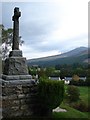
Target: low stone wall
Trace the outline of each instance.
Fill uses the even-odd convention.
[[[32,80],[16,80],[8,81],[2,80],[2,116],[3,118],[14,117],[22,117],[29,116],[33,115],[33,105],[32,100],[34,95],[37,94],[37,85],[36,85],[34,80],[30,79]]]

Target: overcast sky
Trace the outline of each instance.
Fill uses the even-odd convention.
[[[19,48],[23,51],[23,56],[24,56],[28,59],[36,58],[54,55],[62,53],[68,51],[77,47],[85,46],[86,48],[88,45],[88,0],[52,0],[52,2],[43,2],[43,0],[41,2],[37,0],[37,2],[3,2],[2,5],[2,22],[6,29],[7,28],[11,28],[13,25],[12,19],[14,6],[15,7],[19,7],[20,11],[21,11],[20,24],[20,35],[25,42],[22,47]],[[1,24],[1,20],[0,22]]]

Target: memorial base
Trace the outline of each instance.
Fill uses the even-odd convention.
[[[9,56],[10,57],[5,60],[4,71],[2,77],[2,108],[2,118],[7,118],[24,117],[28,117],[32,115],[33,115],[33,109],[34,103],[31,101],[33,101],[33,97],[37,91],[35,91],[33,90],[37,88],[37,86],[36,82],[33,78],[32,80],[32,76],[28,74],[28,69],[26,61],[26,58],[22,57],[22,51],[18,50],[14,50],[10,52]]]
[[[26,60],[26,58],[22,57],[10,57],[5,60],[5,65],[3,74],[8,75],[27,75],[28,74],[28,70]]]
[[[2,118],[17,118],[15,117],[19,118],[18,117],[24,118],[22,117],[28,117],[32,115],[33,115],[33,108],[32,110],[33,105],[32,101],[31,98],[32,100],[33,89],[36,89],[34,88],[38,86],[36,85],[34,80],[32,79],[30,80],[12,80],[10,81],[2,80]]]

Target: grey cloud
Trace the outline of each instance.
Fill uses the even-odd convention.
[[[45,38],[46,37],[50,34],[50,32],[54,30],[55,26],[54,27],[55,24],[48,22],[44,23],[40,21],[36,22],[38,21],[33,21],[35,22],[31,21],[30,22],[22,25],[21,28],[21,35],[24,40],[26,40],[27,44],[29,42],[32,44],[36,44],[42,42]]]
[[[22,13],[20,20],[20,35],[25,42],[25,44],[31,47],[33,51],[34,50],[40,52],[45,52],[55,50],[59,51],[63,51],[71,49],[71,47],[76,47],[80,45],[84,45],[83,42],[83,40],[87,38],[87,35],[82,35],[74,37],[70,39],[56,40],[56,38],[53,42],[50,38],[49,40],[51,34],[50,33],[54,31],[58,26],[58,24],[62,24],[62,19],[58,19],[61,14],[59,10],[60,10],[60,6],[58,4],[58,7],[50,4],[42,3],[37,3],[39,4],[33,3],[14,3],[4,3],[3,6],[3,23],[8,29],[8,27],[12,27],[12,20],[13,10],[15,6],[19,6]],[[46,41],[47,43],[48,44],[43,44],[43,41]],[[80,42],[80,44],[77,43]],[[49,35],[49,39],[48,37]]]
[[[82,46],[86,46],[86,44],[88,44],[88,39],[86,34],[78,36],[77,36],[70,39],[65,39],[61,42],[60,40],[56,41],[57,40],[51,41],[53,40],[49,40],[47,44],[42,44],[43,40],[42,42],[38,42],[37,44],[32,44],[31,47],[40,52],[45,52],[49,51],[47,52],[54,50],[60,51],[61,52],[65,52],[74,48]],[[86,41],[87,39],[87,42]]]
[[[50,34],[50,32],[52,32],[58,24],[57,23],[54,17],[54,20],[53,18],[55,14],[54,10],[58,11],[58,9],[53,10],[54,6],[55,8],[57,7],[53,5],[55,4],[50,5],[52,4],[44,3],[36,3],[38,4],[34,3],[3,3],[3,25],[4,23],[5,27],[9,27],[11,26],[12,28],[12,21],[11,19],[13,14],[13,10],[15,6],[19,6],[22,13],[21,12],[20,25],[20,36],[22,36],[22,38],[25,42],[27,44],[31,43],[30,44],[32,45],[40,43],[44,40],[44,38]],[[55,17],[58,16],[57,14]]]

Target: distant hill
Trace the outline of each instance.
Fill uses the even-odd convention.
[[[69,64],[78,63],[83,64],[84,63],[88,63],[88,55],[89,57],[88,52],[88,48],[86,47],[80,47],[75,49],[74,49],[68,52],[61,54],[52,56],[39,58],[35,59],[31,59],[27,60],[27,62],[29,66],[33,65],[46,66],[54,66],[58,64]]]

